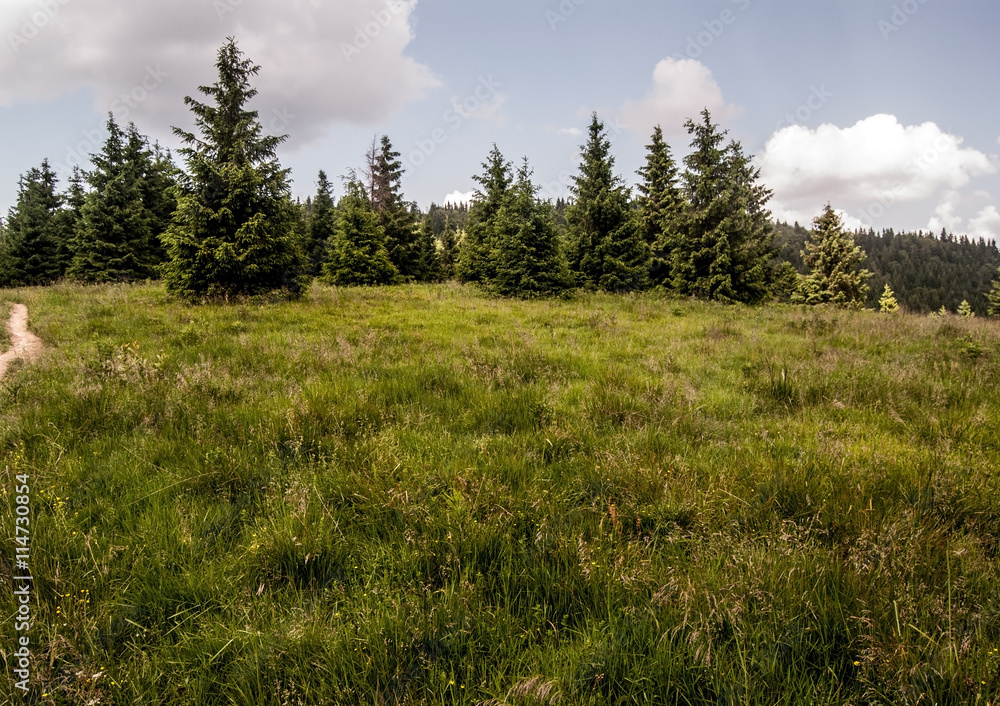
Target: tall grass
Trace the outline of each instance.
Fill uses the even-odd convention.
[[[32,563],[36,578],[34,696],[39,703],[94,704],[995,704],[1000,698],[1000,479],[999,329],[990,322],[773,307],[750,310],[659,298],[591,295],[554,303],[493,300],[457,286],[343,290],[314,286],[303,302],[188,306],[152,287],[58,287],[1,293],[0,306],[24,301],[49,352],[0,383],[5,576],[13,569],[13,475],[32,475]],[[5,590],[0,605],[12,616],[14,598]],[[4,677],[0,694],[18,699]]]

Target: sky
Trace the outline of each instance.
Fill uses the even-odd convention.
[[[238,0],[1,0],[0,5],[0,215],[15,203],[19,176],[47,158],[63,178],[102,146],[108,112],[171,149],[179,146],[171,127],[194,128],[184,96],[202,97],[197,87],[215,81],[215,53],[229,35],[260,68],[254,104],[268,133],[289,135],[278,156],[291,171],[294,196],[314,194],[317,172],[325,169],[343,194],[341,178],[360,168],[371,140],[386,133],[403,156],[403,195],[425,209],[433,202],[467,199],[494,142],[511,162],[527,158],[544,197],[568,196],[591,114],[596,111],[608,130],[618,174],[634,186],[653,127],[660,123],[675,157],[682,161],[691,139],[683,124],[705,109],[753,157],[773,195],[769,206],[777,219],[808,225],[829,201],[851,227],[957,232],[994,239],[1000,236],[1000,53],[995,42],[1000,6],[995,0]]]

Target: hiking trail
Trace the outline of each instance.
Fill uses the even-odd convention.
[[[4,377],[11,362],[18,358],[29,361],[38,356],[44,348],[42,340],[27,329],[28,311],[24,304],[13,304],[7,327],[11,340],[11,348],[0,356],[0,380]]]

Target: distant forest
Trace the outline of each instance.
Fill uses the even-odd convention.
[[[871,272],[866,307],[878,310],[879,298],[886,283],[890,285],[900,305],[910,312],[921,313],[937,312],[942,306],[952,312],[957,311],[962,301],[968,301],[977,315],[986,316],[990,307],[987,294],[1000,266],[1000,253],[995,242],[972,238],[943,231],[938,235],[924,232],[895,233],[891,228],[879,232],[869,229],[854,231],[854,240],[868,256],[863,266]],[[779,222],[776,226],[776,245],[779,249],[779,258],[792,264],[800,274],[809,273],[800,255],[811,232],[799,224]]]

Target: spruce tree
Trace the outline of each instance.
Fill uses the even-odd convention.
[[[726,133],[713,123],[709,112],[706,108],[699,123],[689,120],[684,124],[692,138],[692,152],[685,158],[684,193],[688,205],[680,228],[670,247],[671,284],[679,293],[727,302],[758,303],[769,295],[774,275],[770,264],[774,255],[772,215],[765,207],[772,193],[758,182],[759,174],[738,142],[724,143]]]
[[[415,247],[416,258],[415,262],[414,279],[418,282],[439,282],[444,279],[442,266],[438,250],[437,241],[433,233],[433,229],[429,219],[423,219],[421,222]]]
[[[496,218],[498,241],[497,273],[492,286],[500,295],[526,297],[557,295],[572,286],[572,279],[556,228],[550,203],[541,203],[536,196],[538,189],[531,181],[531,173],[526,158],[510,194],[499,210]]]
[[[160,264],[159,249],[154,241],[154,216],[144,203],[142,187],[145,162],[145,142],[132,125],[126,135],[110,114],[107,125],[108,137],[100,153],[90,156],[95,168],[87,175],[91,190],[84,199],[75,235],[72,261],[67,271],[67,277],[86,282],[126,282],[154,277]]]
[[[507,199],[513,183],[512,165],[503,158],[495,143],[486,161],[483,165],[483,173],[472,178],[479,184],[468,212],[464,235],[461,241],[456,273],[460,282],[488,284],[496,277],[497,252],[496,216]]]
[[[442,248],[440,254],[440,261],[442,277],[445,281],[453,279],[456,275],[456,266],[459,255],[459,236],[451,222],[451,219],[446,217],[445,227],[441,236]]]
[[[177,208],[177,188],[180,172],[174,163],[170,151],[163,149],[157,142],[150,148],[147,139],[139,135],[134,125],[129,124],[129,154],[132,155],[137,168],[141,198],[150,218],[151,241],[149,246],[151,258],[160,266],[167,261],[167,254],[163,242],[163,237],[172,222],[173,215]]]
[[[886,283],[882,294],[879,300],[879,309],[880,313],[893,313],[898,312],[899,308],[895,295],[889,284]]]
[[[637,188],[639,195],[636,200],[642,221],[643,235],[652,253],[650,280],[654,286],[668,285],[670,281],[670,264],[669,260],[671,243],[675,240],[684,210],[684,198],[678,183],[678,167],[664,139],[661,126],[657,125],[654,130],[651,142],[647,147],[646,163],[638,172],[642,179]]]
[[[858,308],[863,307],[868,291],[867,281],[872,274],[866,270],[859,269],[866,258],[864,251],[856,245],[851,234],[845,231],[839,216],[828,203],[822,214],[814,220],[814,227],[801,255],[805,264],[812,271],[803,278],[797,299],[808,304],[830,303],[838,306]]]
[[[336,229],[322,269],[324,281],[337,286],[370,286],[396,284],[400,278],[399,273],[389,258],[385,243],[384,229],[379,224],[364,186],[354,178],[347,182],[346,193],[338,205]]]
[[[321,274],[322,264],[326,258],[327,251],[336,230],[336,207],[332,196],[333,188],[324,170],[320,170],[318,174],[317,191],[315,199],[311,203],[311,213],[308,223],[307,254],[309,259],[309,273],[314,276]]]
[[[958,308],[957,313],[964,318],[974,318],[975,314],[971,306],[967,300],[963,300]]]
[[[200,137],[176,127],[173,132],[187,145],[181,149],[189,172],[182,181],[183,190],[174,219],[164,238],[170,260],[163,268],[168,291],[189,298],[209,296],[251,295],[281,290],[294,294],[300,292],[305,282],[305,258],[296,241],[287,170],[280,167],[275,150],[288,136],[264,136],[257,112],[245,107],[257,93],[250,81],[261,69],[245,57],[231,37],[218,51],[218,80],[212,85],[198,88],[215,103],[210,105],[186,96],[185,102],[193,112]]]
[[[76,243],[76,234],[82,220],[83,208],[86,202],[87,194],[87,173],[75,165],[72,174],[68,180],[68,185],[62,197],[64,207],[59,214],[61,221],[60,229],[64,236],[61,240],[59,258],[63,265],[64,271],[69,268],[72,261]]]
[[[1000,317],[1000,269],[998,269],[997,277],[993,282],[991,290],[987,295],[988,307],[988,315],[992,317]]]
[[[614,161],[603,125],[595,112],[590,125],[588,143],[582,146],[582,163],[571,190],[576,200],[566,210],[570,266],[580,286],[597,288],[611,292],[623,292],[640,290],[647,286],[651,249],[644,239],[639,215],[631,206],[630,192],[621,178],[614,174]]]
[[[0,284],[7,287],[44,285],[54,282],[64,274],[67,232],[65,226],[65,218],[60,212],[62,197],[57,191],[57,176],[45,159],[38,168],[33,168],[20,178],[17,202],[9,212],[3,240],[0,244]]]
[[[401,183],[403,170],[399,152],[395,151],[388,136],[383,135],[378,146],[373,144],[368,156],[369,192],[372,206],[385,233],[386,248],[390,258],[405,282],[420,279],[421,256],[417,242],[419,229],[418,220],[411,207],[403,198]]]

